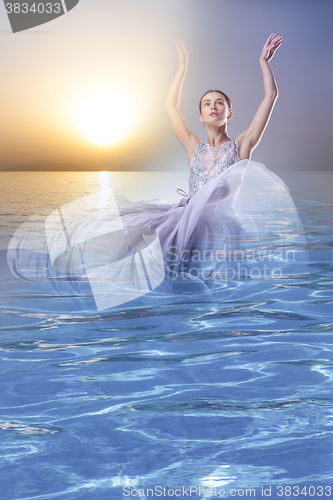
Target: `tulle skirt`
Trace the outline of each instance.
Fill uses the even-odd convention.
[[[252,160],[241,160],[210,180],[190,198],[184,196],[178,204],[157,200],[131,202],[125,198],[114,196],[111,189],[83,197],[59,208],[50,214],[36,214],[18,228],[11,240],[7,253],[7,260],[10,271],[16,276],[36,283],[50,294],[68,299],[72,312],[79,310],[100,311],[117,307],[130,307],[136,304],[159,304],[182,297],[194,297],[198,300],[212,300],[223,297],[242,282],[294,279],[307,273],[308,258],[306,240],[301,222],[288,189],[282,180],[263,165]]]

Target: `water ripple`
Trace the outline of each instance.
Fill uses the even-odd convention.
[[[311,262],[309,274],[289,277],[275,282],[235,282],[219,290],[214,299],[200,300],[199,296],[184,296],[171,303],[157,306],[122,307],[100,313],[73,313],[69,301],[49,297],[28,283],[13,280],[0,262],[1,298],[0,312],[1,434],[1,470],[5,479],[2,483],[1,500],[43,500],[61,498],[68,500],[111,500],[124,498],[123,487],[143,488],[188,486],[248,488],[255,487],[259,496],[261,486],[294,485],[333,485],[332,458],[333,432],[333,320],[332,207],[329,183],[325,181],[315,200],[312,196],[312,186],[299,185],[301,216],[306,228]],[[13,228],[20,221],[12,219]]]

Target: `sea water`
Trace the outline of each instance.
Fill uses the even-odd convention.
[[[184,301],[157,307],[126,308],[126,304],[114,310],[71,314],[63,311],[61,298],[50,297],[38,286],[13,277],[7,268],[5,254],[11,236],[19,225],[40,209],[50,211],[78,198],[108,187],[131,200],[162,198],[172,203],[180,200],[175,188],[187,189],[186,173],[117,172],[1,172],[1,308],[0,312],[1,402],[0,430],[1,436],[1,500],[55,499],[74,500],[105,500],[139,498],[333,498],[333,413],[332,258],[333,204],[331,198],[332,172],[291,172],[281,175],[291,190],[306,232],[310,258],[310,274],[297,280],[271,283],[251,282],[218,302]]]

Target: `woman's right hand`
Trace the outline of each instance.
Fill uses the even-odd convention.
[[[175,44],[179,57],[179,67],[182,68],[186,68],[188,63],[188,60],[189,52],[185,44],[180,40],[177,42],[175,42]]]

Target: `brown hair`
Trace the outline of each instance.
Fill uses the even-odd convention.
[[[230,98],[223,92],[219,90],[210,90],[206,92],[205,93],[201,98],[199,104],[199,110],[201,114],[201,109],[202,101],[205,95],[206,95],[211,92],[216,92],[222,94],[225,98],[227,102],[230,111],[232,107],[232,104]]]

